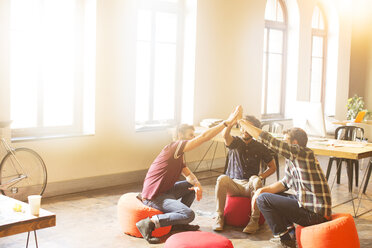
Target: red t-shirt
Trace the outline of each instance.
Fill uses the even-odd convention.
[[[176,141],[164,147],[163,149],[151,165],[149,169],[145,178],[142,193],[142,197],[146,199],[154,199],[158,195],[167,191],[171,189],[178,180],[185,165],[183,158],[183,151],[186,144],[188,140],[183,140],[179,141]]]

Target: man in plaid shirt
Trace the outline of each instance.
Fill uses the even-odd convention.
[[[258,207],[268,224],[274,235],[270,241],[277,244],[282,247],[296,247],[294,231],[294,223],[304,226],[308,226],[323,223],[331,216],[331,193],[326,179],[318,161],[315,156],[312,150],[306,147],[308,138],[306,132],[299,128],[293,128],[287,131],[286,136],[286,141],[282,141],[275,138],[267,132],[255,127],[250,123],[244,120],[240,120],[239,124],[253,137],[259,140],[270,149],[280,154],[286,158],[285,176],[282,180],[257,190],[252,199],[252,208]],[[283,192],[289,189],[293,189],[297,195],[284,194]]]

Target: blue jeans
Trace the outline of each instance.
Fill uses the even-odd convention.
[[[157,215],[161,227],[172,225],[183,224],[187,224],[194,220],[196,214],[190,208],[195,198],[195,192],[188,189],[193,186],[186,181],[180,181],[176,182],[173,188],[151,200],[144,200],[143,203],[148,206],[159,210],[165,213]],[[181,198],[181,201],[177,200]]]
[[[322,223],[327,221],[325,217],[321,215],[308,210],[302,207],[300,207],[296,196],[282,193],[282,194],[263,193],[258,196],[256,202],[259,209],[263,215],[270,228],[275,236],[280,236],[287,232],[287,228],[292,227],[294,223],[298,224],[302,226],[308,226]]]

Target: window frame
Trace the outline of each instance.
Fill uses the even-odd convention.
[[[322,72],[321,89],[320,102],[321,100],[323,111],[325,107],[326,83],[326,73],[327,53],[327,49],[328,25],[326,17],[324,12],[320,5],[316,5],[313,11],[312,19],[314,17],[314,13],[316,8],[320,9],[319,10],[320,15],[323,19],[324,29],[312,28],[311,31],[311,44],[310,69],[310,73],[309,78],[310,76],[309,87],[309,101],[311,101],[312,76],[313,49],[313,45],[314,37],[321,37],[323,40],[322,57],[323,61],[322,66]]]
[[[288,29],[288,14],[286,6],[282,0],[277,0],[281,6],[283,17],[283,22],[268,20],[265,19],[265,23],[264,32],[267,28],[266,47],[266,54],[264,51],[264,56],[266,56],[265,61],[266,62],[265,67],[265,80],[262,80],[263,85],[262,90],[264,90],[264,99],[260,102],[265,105],[263,107],[264,113],[261,112],[261,119],[280,119],[284,118],[285,112],[285,105],[286,83],[287,57]],[[279,30],[283,32],[282,63],[281,83],[280,90],[281,88],[280,107],[280,113],[267,113],[267,105],[268,83],[268,79],[269,65],[268,61],[269,53],[268,51],[270,35],[270,30]]]
[[[140,0],[138,3],[136,13],[136,20],[138,21],[137,13],[141,10],[150,10],[151,12],[152,25],[151,30],[151,42],[150,61],[149,104],[148,108],[149,112],[148,120],[143,122],[138,122],[134,117],[135,127],[135,131],[148,131],[167,128],[176,125],[181,120],[182,96],[183,60],[184,56],[184,37],[185,25],[186,5],[185,0],[179,0],[174,3],[166,2],[159,0]],[[155,46],[157,42],[155,40],[155,30],[156,20],[155,22],[156,13],[169,13],[177,15],[177,32],[175,45],[176,49],[174,84],[174,105],[174,118],[165,120],[154,120],[154,95],[155,90],[154,83],[155,79],[154,74],[156,56],[155,55]],[[135,38],[136,50],[139,38]],[[137,89],[137,76],[135,82]],[[136,116],[136,107],[134,116]],[[136,58],[137,60],[137,53]]]
[[[42,75],[42,64],[39,60],[37,61],[38,65],[39,74],[36,79],[37,81],[37,95],[35,99],[37,103],[36,118],[36,127],[18,128],[11,128],[11,137],[15,140],[23,140],[55,137],[74,136],[84,134],[84,99],[85,75],[86,71],[84,69],[85,64],[84,59],[84,47],[85,33],[76,31],[85,29],[85,22],[84,17],[76,13],[76,18],[75,22],[76,28],[75,32],[76,36],[74,37],[75,41],[74,45],[75,49],[75,60],[73,61],[74,65],[74,76],[73,81],[74,89],[72,103],[72,121],[71,125],[44,126],[43,123],[45,117],[44,110],[44,95],[43,88],[48,82],[43,82]],[[84,16],[85,4],[92,4],[91,2],[87,2],[84,0],[76,0],[76,10],[79,10]],[[40,19],[39,25],[43,25],[43,23]],[[97,15],[96,8],[94,15]],[[94,0],[95,6],[97,4]]]

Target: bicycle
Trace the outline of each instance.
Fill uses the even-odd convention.
[[[0,166],[0,192],[4,195],[23,201],[27,200],[27,195],[41,195],[44,193],[47,183],[47,172],[45,164],[40,155],[32,149],[23,147],[17,148],[11,147],[3,136],[3,129],[10,125],[11,121],[0,121],[0,141],[6,152],[1,161]]]

